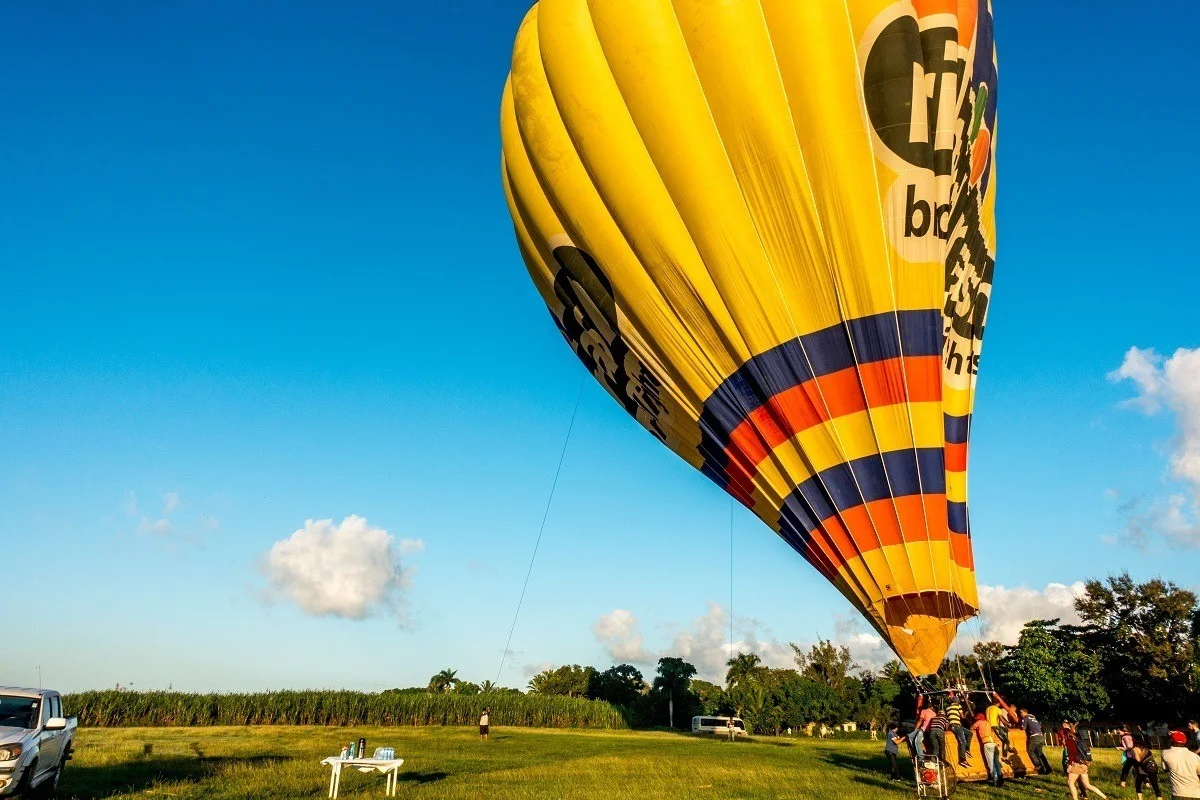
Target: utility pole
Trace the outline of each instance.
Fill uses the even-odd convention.
[[[39,665],[37,665],[36,668],[38,675],[38,689],[42,689],[42,667]]]

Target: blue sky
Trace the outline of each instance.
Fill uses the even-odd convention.
[[[419,684],[444,666],[478,682],[495,676],[583,370],[558,337],[519,260],[499,185],[498,101],[524,2],[402,3],[116,3],[7,4],[0,11],[0,187],[0,542],[8,574],[5,611],[24,633],[0,651],[0,683],[47,682],[65,689],[133,684],[136,688],[243,689],[326,686],[370,689]],[[1123,569],[1194,585],[1200,566],[1194,504],[1199,482],[1184,469],[1200,384],[1187,353],[1164,366],[1142,353],[1140,381],[1108,381],[1133,346],[1163,353],[1200,346],[1194,245],[1198,168],[1186,145],[1198,113],[1185,72],[1172,70],[1170,35],[1200,23],[1194,4],[1164,2],[1150,15],[1081,14],[1069,4],[997,4],[1002,79],[998,264],[973,435],[971,505],[980,583],[1030,591],[995,593],[997,618],[1046,609],[1046,587]],[[611,663],[614,654],[651,654],[718,637],[729,600],[729,499],[641,430],[589,380],[502,683],[524,686],[528,670],[545,663]],[[312,614],[268,591],[268,552],[309,521],[353,516],[404,541],[402,605],[361,620]],[[825,635],[856,642],[848,605],[811,569],[739,506],[735,522],[735,637],[770,651]]]

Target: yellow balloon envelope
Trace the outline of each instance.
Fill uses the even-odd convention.
[[[996,68],[990,4],[981,0],[540,0],[519,30],[501,109],[504,186],[523,258],[563,337],[606,390],[653,435],[747,506],[859,608],[915,675],[935,673],[962,622],[977,614],[977,593],[966,505],[966,453],[976,374],[994,263]]]

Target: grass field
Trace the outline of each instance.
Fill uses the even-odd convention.
[[[59,797],[86,800],[105,798],[324,798],[329,770],[318,763],[353,737],[366,736],[369,748],[391,744],[404,759],[398,796],[434,800],[561,798],[625,798],[641,800],[664,798],[762,798],[797,797],[862,799],[913,797],[912,785],[886,781],[881,745],[867,741],[766,738],[734,744],[664,732],[595,731],[494,728],[491,741],[481,744],[473,728],[345,728],[280,726],[238,727],[84,729],[79,734],[76,756],[64,776]],[[1013,781],[1000,791],[984,785],[961,785],[955,797],[998,798],[1066,795],[1062,776]],[[1133,791],[1116,789],[1118,761],[1113,751],[1103,751],[1093,769],[1094,781],[1113,797],[1133,797]],[[354,773],[343,777],[342,797],[383,797],[384,781],[380,776]],[[1057,764],[1058,750],[1048,749],[1052,764]]]

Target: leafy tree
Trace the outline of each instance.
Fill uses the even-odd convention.
[[[1195,622],[1198,611],[1196,593],[1157,578],[1138,585],[1127,573],[1107,578],[1106,582],[1092,580],[1085,583],[1085,593],[1076,600],[1076,608],[1084,623],[1081,632],[1089,645],[1099,653],[1103,666],[1103,681],[1111,696],[1114,711],[1119,717],[1168,719],[1179,712],[1182,698],[1194,698],[1200,690]]]
[[[855,721],[868,726],[873,724],[877,727],[883,727],[896,716],[896,709],[894,705],[901,693],[901,687],[899,682],[890,678],[864,671],[859,678],[862,688],[862,698],[858,707]]]
[[[989,642],[979,642],[974,645],[972,652],[979,665],[987,675],[991,676],[1006,650],[1005,645],[999,642],[993,641]]]
[[[455,683],[451,693],[461,695],[476,695],[480,693],[481,687],[477,684],[464,681],[459,681]]]
[[[760,656],[752,653],[739,653],[726,662],[728,669],[726,675],[726,687],[731,688],[739,684],[750,682],[757,678],[762,669]]]
[[[698,679],[692,679],[689,689],[696,697],[699,703],[701,714],[716,714],[733,710],[728,704],[725,690],[718,685]]]
[[[449,669],[444,669],[432,676],[429,682],[427,689],[430,693],[441,693],[450,691],[458,681],[456,677],[457,671]]]
[[[783,711],[784,722],[787,726],[802,727],[811,722],[837,724],[846,721],[849,716],[846,712],[844,699],[831,687],[793,672],[794,678],[789,678],[781,684],[781,707]]]
[[[1048,723],[1055,724],[1063,719],[1092,719],[1108,706],[1109,698],[1102,681],[1102,666],[1100,656],[1087,647],[1075,626],[1058,626],[1058,620],[1035,620],[1025,625],[1015,646],[999,661],[997,668],[1000,685],[1010,700],[1037,710]]]
[[[806,653],[795,644],[791,644],[795,657],[795,661],[801,675],[831,688],[840,694],[848,690],[853,680],[851,672],[857,669],[846,646],[835,646],[831,641],[820,640]]]
[[[654,691],[668,698],[668,724],[673,728],[675,701],[677,697],[682,698],[686,697],[690,701],[694,699],[688,691],[692,677],[698,672],[695,667],[679,658],[671,657],[659,658],[657,673],[653,683]]]
[[[591,666],[583,667],[579,665],[566,665],[555,669],[548,669],[534,676],[529,683],[530,690],[537,694],[576,697],[587,697],[589,690],[597,671]]]
[[[647,688],[641,672],[631,665],[624,664],[615,666],[594,675],[588,691],[589,697],[606,701],[615,705],[630,706]]]
[[[498,691],[501,688],[491,680],[485,680],[479,687],[481,693],[490,693]]]

